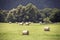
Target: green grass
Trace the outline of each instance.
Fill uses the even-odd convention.
[[[7,23],[0,23],[0,40],[60,40],[60,23],[55,24],[57,23],[53,24],[45,24],[33,23],[28,26],[26,25],[22,25],[24,26],[14,23],[11,24]],[[22,31],[25,30],[29,30],[29,35],[22,35]],[[50,27],[50,31],[46,32],[46,30],[45,32],[43,28],[46,26],[49,26]]]

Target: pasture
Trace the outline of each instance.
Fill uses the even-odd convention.
[[[36,23],[32,23],[29,25],[20,25],[16,23],[10,23],[12,24],[6,23],[0,23],[0,40],[60,40],[60,23],[48,24],[42,24]],[[28,30],[29,31],[29,35],[22,35],[22,31],[24,30]],[[44,31],[44,28],[45,26],[49,26],[50,27],[50,31]]]

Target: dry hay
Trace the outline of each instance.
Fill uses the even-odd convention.
[[[31,23],[32,22],[28,22],[30,26]]]
[[[29,25],[31,23],[27,22],[26,21],[25,25]]]
[[[42,24],[42,22],[38,22],[41,24]]]
[[[15,23],[18,24],[18,22]]]
[[[12,22],[9,22],[10,25]]]
[[[25,23],[22,22],[20,23],[19,24],[19,25],[23,25]]]
[[[22,35],[29,35],[29,31],[27,30],[23,30],[22,33]]]
[[[50,31],[50,28],[46,26],[45,28],[44,26],[44,31]]]

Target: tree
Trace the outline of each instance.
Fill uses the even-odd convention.
[[[52,10],[52,14],[50,16],[50,20],[53,22],[60,22],[60,9],[55,8]]]
[[[50,8],[38,9],[34,4],[30,3],[25,6],[19,5],[17,7],[7,11],[5,10],[0,10],[0,22],[10,22],[8,21],[15,22],[20,22],[24,21],[25,22],[30,22],[28,21],[33,22],[40,22],[40,21],[49,23],[50,22],[60,22],[60,9],[54,8],[55,9]]]
[[[0,22],[5,22],[5,17],[6,19],[7,13],[9,11],[5,10],[0,10]]]

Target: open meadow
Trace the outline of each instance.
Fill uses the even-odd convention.
[[[20,25],[16,23],[10,23],[12,24],[6,23],[0,23],[0,40],[60,40],[60,23],[48,24],[44,24],[34,23],[29,24],[31,25],[27,25],[23,24],[25,25]],[[22,31],[24,30],[28,30],[29,31],[29,35],[22,35]],[[44,27],[46,26],[50,27],[50,31],[44,31]]]

